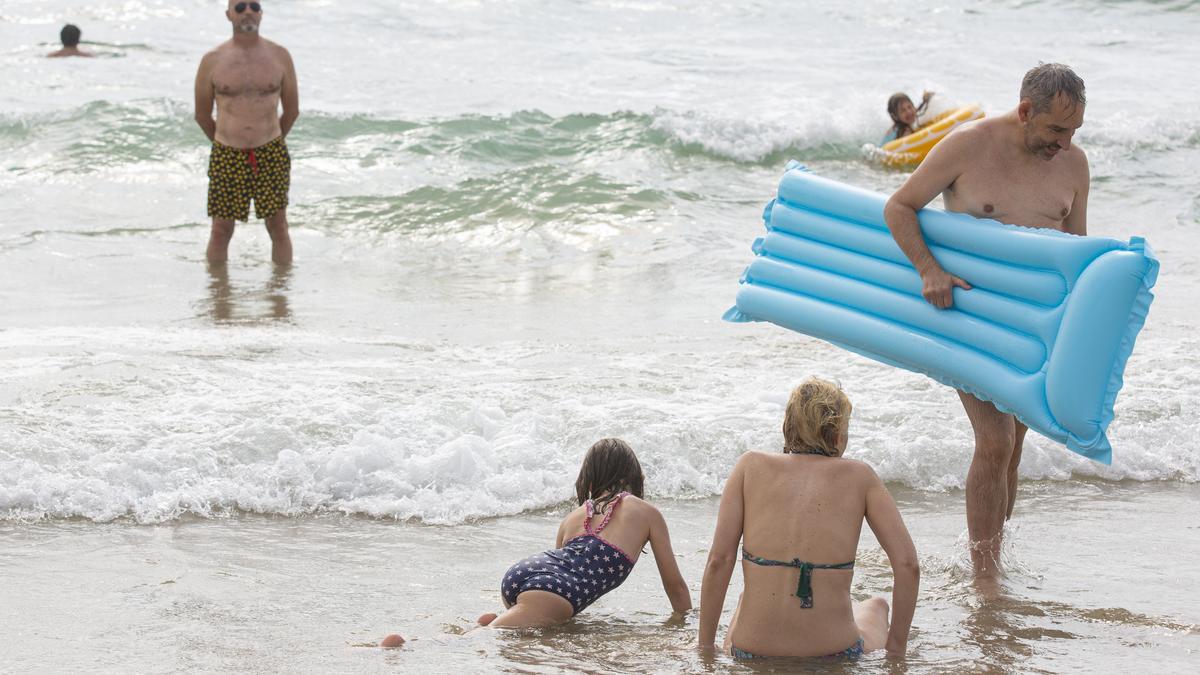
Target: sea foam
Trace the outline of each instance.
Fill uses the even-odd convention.
[[[870,363],[814,341],[794,340],[769,332],[752,338],[744,355],[708,357],[663,346],[650,353],[634,342],[580,342],[573,347],[578,369],[564,368],[556,346],[503,342],[479,347],[434,343],[385,344],[278,329],[172,330],[119,329],[91,331],[89,352],[50,359],[18,359],[2,380],[0,443],[0,517],[9,520],[80,517],[101,521],[124,518],[152,524],[190,516],[213,517],[240,511],[294,516],[330,512],[438,523],[455,523],[555,506],[573,499],[573,483],[586,447],[603,436],[625,437],[639,453],[650,498],[695,498],[716,496],[737,457],[748,450],[778,451],[783,406],[793,381],[755,367],[755,353],[770,353],[798,342],[805,347],[773,359],[773,371],[822,374],[839,380],[855,403],[849,456],[869,462],[885,480],[923,490],[961,489],[970,459],[970,431],[953,391],[918,376]],[[1026,480],[1200,481],[1200,462],[1188,446],[1198,400],[1187,389],[1173,394],[1166,407],[1154,403],[1156,379],[1181,370],[1196,379],[1196,361],[1147,363],[1133,367],[1112,428],[1115,459],[1110,468],[1086,461],[1045,438],[1029,436],[1021,469]],[[86,340],[69,329],[0,332],[4,351],[68,350]],[[213,337],[221,339],[224,361],[209,360]],[[698,358],[708,366],[684,372],[676,364]],[[1139,348],[1156,350],[1152,334]]]

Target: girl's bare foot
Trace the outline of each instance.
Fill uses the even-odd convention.
[[[497,618],[498,614],[489,612],[490,613],[485,613],[479,616],[477,623],[481,626],[487,626],[493,621]]]
[[[379,644],[380,647],[389,649],[401,647],[405,642],[405,640],[400,634],[390,634],[383,639]]]

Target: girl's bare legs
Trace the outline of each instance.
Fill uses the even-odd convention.
[[[570,602],[556,594],[545,591],[530,590],[522,592],[517,598],[516,604],[512,606],[486,624],[482,624],[486,614],[480,617],[480,624],[494,628],[515,628],[548,626],[565,622],[574,615],[574,609]]]
[[[525,591],[518,596],[517,603],[509,607],[499,615],[490,612],[481,615],[478,620],[479,627],[504,628],[518,628],[550,626],[568,621],[574,614],[574,609],[570,602],[558,595],[544,591]],[[397,634],[391,634],[384,638],[378,645],[383,648],[399,648],[405,643],[404,638]]]
[[[864,642],[864,651],[870,651],[885,648],[888,632],[890,628],[888,603],[883,597],[875,597],[865,601],[854,603],[853,609],[854,619]]]

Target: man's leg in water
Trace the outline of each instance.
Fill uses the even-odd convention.
[[[1008,501],[1005,520],[1011,519],[1015,505],[1018,477],[1018,468],[1022,457],[1023,443],[1028,427],[1014,418],[1015,434],[1013,453],[1009,462],[1008,477],[1007,481],[1008,487]]]
[[[227,261],[229,244],[234,233],[235,221],[231,219],[214,218],[212,220],[212,227],[206,253],[207,260],[211,264],[223,264]]]
[[[1016,472],[1020,457],[1019,443],[1025,433],[1018,433],[1016,419],[996,409],[994,405],[961,391],[959,395],[972,426],[975,438],[975,449],[966,484],[966,511],[972,561],[976,574],[980,576],[995,576],[998,572],[1002,528],[1015,500]]]
[[[272,242],[272,261],[279,265],[287,265],[291,264],[293,257],[292,243],[288,231],[288,224],[286,214],[286,208],[281,208],[265,220],[266,227]]]

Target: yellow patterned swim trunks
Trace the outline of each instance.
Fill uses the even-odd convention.
[[[280,137],[262,146],[251,149],[240,149],[213,142],[209,166],[208,216],[215,218],[248,221],[250,202],[253,198],[256,218],[268,219],[288,204],[288,193],[290,185],[290,157],[284,139]]]

